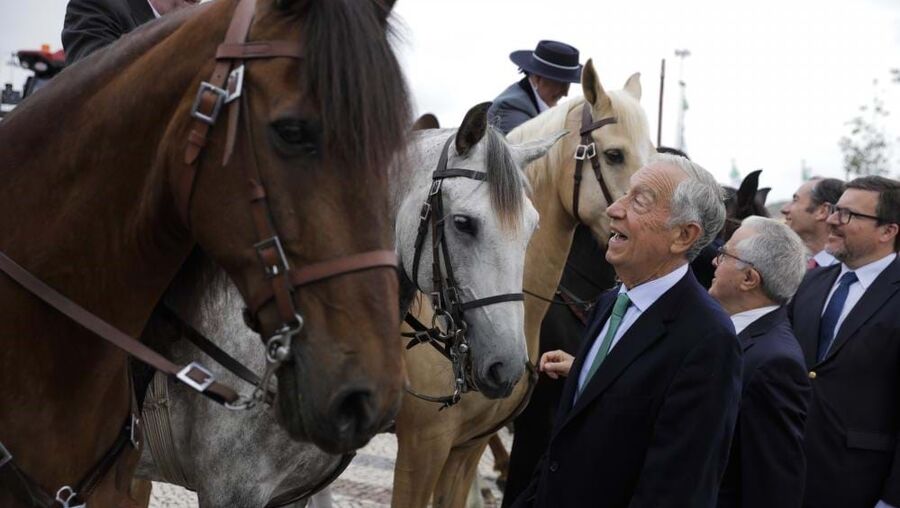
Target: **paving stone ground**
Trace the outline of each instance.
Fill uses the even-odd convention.
[[[396,437],[392,434],[382,434],[375,437],[366,447],[362,448],[345,472],[331,485],[333,508],[384,508],[390,505],[393,470],[397,447]],[[150,508],[198,508],[197,498],[194,493],[173,485],[162,483],[154,483],[151,497]],[[493,457],[488,449],[481,460],[479,466],[479,485],[482,491],[483,508],[494,508],[499,506],[502,494],[496,484],[497,473],[493,469]],[[511,445],[511,436],[504,428],[501,432],[501,437],[509,451]]]

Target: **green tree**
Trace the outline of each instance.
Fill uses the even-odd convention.
[[[851,127],[850,134],[842,137],[838,142],[843,155],[843,163],[847,180],[852,176],[877,175],[884,175],[888,173],[888,164],[891,154],[892,145],[884,127],[884,120],[890,113],[886,108],[878,90],[878,79],[872,81],[875,92],[871,103],[859,107],[859,114],[846,123]]]

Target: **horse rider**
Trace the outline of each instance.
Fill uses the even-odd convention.
[[[519,125],[556,105],[561,98],[567,96],[570,84],[580,82],[582,66],[579,62],[579,52],[575,47],[558,41],[541,40],[534,50],[522,50],[511,52],[509,59],[517,65],[525,77],[510,86],[495,98],[488,112],[488,118],[490,123],[506,134]]]
[[[115,41],[123,35],[145,23],[180,8],[198,3],[200,0],[70,0],[67,5],[64,26],[61,36],[68,66]]]

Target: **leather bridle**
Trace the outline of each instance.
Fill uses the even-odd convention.
[[[0,269],[24,288],[80,325],[134,357],[169,375],[213,400],[233,409],[246,409],[271,398],[270,383],[272,374],[289,357],[291,340],[302,331],[304,321],[294,302],[293,295],[297,288],[338,276],[378,268],[396,269],[397,259],[394,250],[376,250],[307,265],[299,269],[291,269],[273,222],[255,151],[251,150],[252,154],[245,166],[252,217],[259,240],[254,246],[269,284],[249,297],[249,313],[254,319],[262,307],[273,299],[281,322],[273,334],[264,338],[267,363],[265,372],[250,397],[239,397],[234,390],[215,381],[214,374],[197,362],[178,366],[58,292],[0,252]],[[218,46],[214,70],[210,80],[201,83],[190,111],[193,121],[188,136],[183,165],[176,168],[171,177],[173,192],[181,219],[190,228],[189,208],[200,155],[206,144],[209,129],[216,124],[222,108],[228,108],[228,119],[223,166],[227,166],[234,148],[242,103],[248,114],[245,123],[248,144],[253,140],[248,101],[242,92],[245,71],[244,60],[283,58],[302,59],[303,47],[298,41],[246,41],[255,10],[256,0],[239,0],[223,42]],[[136,448],[142,438],[133,395],[131,413],[115,443],[74,488],[65,485],[52,496],[16,465],[12,452],[0,442],[0,485],[9,488],[28,505],[48,508],[74,508],[81,506],[108,471],[129,442]]]
[[[592,116],[591,105],[585,101],[582,110],[582,120],[580,132],[581,142],[576,148],[574,156],[576,162],[575,166],[572,207],[574,216],[577,222],[582,222],[579,213],[579,198],[583,164],[585,159],[589,159],[591,163],[595,176],[600,186],[608,206],[613,203],[613,198],[603,177],[602,173],[599,153],[591,134],[595,130],[607,125],[617,123],[617,119],[613,117],[607,117],[594,122]]]
[[[402,334],[411,339],[407,345],[407,350],[421,343],[429,343],[452,363],[454,378],[454,390],[452,395],[438,397],[421,394],[408,387],[407,391],[412,395],[427,401],[442,403],[442,408],[451,406],[459,401],[462,393],[478,390],[472,371],[470,349],[466,335],[468,327],[464,312],[481,307],[505,302],[524,301],[524,296],[522,292],[502,294],[463,302],[459,285],[454,274],[445,233],[445,217],[442,193],[442,183],[449,178],[467,178],[484,182],[487,177],[485,172],[456,168],[447,168],[449,148],[456,136],[452,134],[444,143],[437,166],[432,175],[432,184],[420,212],[414,252],[412,281],[418,288],[418,274],[425,238],[431,231],[432,271],[433,290],[430,294],[434,315],[430,328],[408,313],[404,320],[415,332]]]

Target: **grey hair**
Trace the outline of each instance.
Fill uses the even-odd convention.
[[[712,242],[724,226],[726,214],[723,191],[712,175],[699,165],[684,157],[665,153],[654,155],[648,165],[668,165],[680,168],[688,176],[678,184],[671,199],[671,211],[668,227],[692,223],[699,224],[702,234],[686,253],[687,261],[692,261],[706,245]]]
[[[762,290],[767,297],[779,304],[786,304],[797,290],[806,272],[806,249],[800,237],[787,225],[777,220],[758,216],[751,216],[743,220],[742,226],[750,229],[756,234],[737,243],[736,248],[736,256],[753,264],[754,268],[760,273],[762,280]]]

